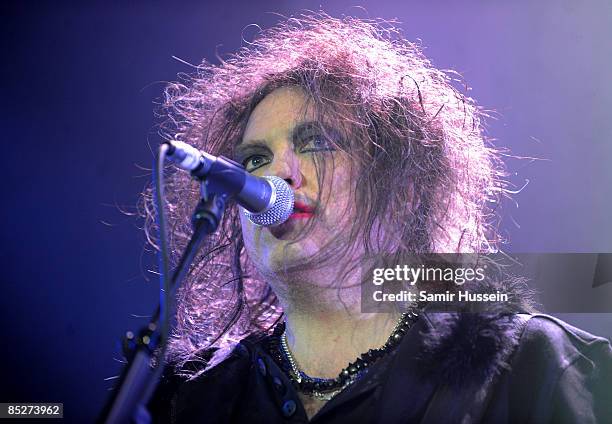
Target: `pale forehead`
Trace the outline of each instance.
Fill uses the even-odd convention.
[[[276,137],[280,137],[289,133],[300,122],[311,119],[314,115],[312,108],[308,106],[307,98],[303,91],[298,87],[283,87],[273,91],[264,98],[256,107],[250,115],[244,135],[243,143],[252,140],[262,140]]]

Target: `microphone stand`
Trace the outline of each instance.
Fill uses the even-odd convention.
[[[158,306],[148,325],[141,329],[137,337],[129,330],[122,340],[123,353],[128,361],[118,381],[118,385],[109,399],[101,414],[98,422],[107,424],[128,423],[147,424],[151,422],[151,417],[146,407],[157,386],[165,364],[165,358],[158,352],[165,352],[168,340],[164,340],[160,333],[160,307]],[[202,181],[202,198],[193,212],[192,223],[194,232],[172,276],[171,283],[171,293],[163,294],[174,298],[174,294],[186,275],[193,260],[206,236],[215,232],[225,210],[227,195],[220,193],[207,193],[207,186],[206,181]],[[156,361],[155,368],[152,368],[152,359]]]

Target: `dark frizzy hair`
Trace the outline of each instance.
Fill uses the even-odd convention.
[[[302,265],[309,266],[324,261],[338,261],[348,246],[360,244],[367,252],[427,253],[432,252],[492,252],[500,243],[494,207],[505,192],[504,174],[498,151],[492,148],[484,134],[481,119],[485,113],[451,84],[456,74],[435,69],[417,45],[402,39],[397,29],[387,22],[349,18],[335,19],[323,13],[315,13],[289,19],[259,34],[245,47],[216,66],[204,60],[193,75],[166,86],[164,107],[165,122],[160,126],[163,138],[182,140],[212,154],[233,157],[235,147],[241,140],[251,112],[264,97],[279,87],[299,87],[314,110],[318,121],[331,125],[338,134],[334,142],[338,148],[350,154],[357,212],[349,227],[338,229],[344,249],[330,241],[323,250]],[[170,341],[168,360],[174,364],[176,372],[192,378],[223,360],[239,340],[249,335],[267,333],[282,316],[282,310],[268,283],[259,277],[244,248],[238,210],[234,205],[227,209],[217,233],[207,240],[177,296],[176,328]],[[199,199],[198,186],[184,172],[168,172],[167,206],[171,248],[175,261],[191,236],[191,211]],[[148,239],[155,247],[155,225],[150,189],[143,195]],[[324,174],[318,171],[319,187],[323,187]]]

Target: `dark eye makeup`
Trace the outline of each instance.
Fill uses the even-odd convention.
[[[237,147],[235,155],[235,160],[243,165],[248,172],[252,172],[257,169],[271,162],[273,155],[272,153],[265,143],[261,142],[254,142],[256,143],[242,144]]]
[[[330,137],[334,137],[335,131],[326,128],[325,132],[317,122],[305,122],[297,125],[293,130],[291,135],[291,139],[297,152],[302,153],[310,153],[334,151],[336,149]],[[256,141],[238,145],[236,149],[235,160],[243,165],[249,173],[272,162],[273,154],[265,142],[261,141]]]
[[[333,132],[329,130],[324,131],[318,123],[314,122],[307,122],[296,126],[293,132],[293,143],[297,150],[301,153],[317,152],[326,151],[331,151],[335,150],[334,144],[330,138],[333,134]]]

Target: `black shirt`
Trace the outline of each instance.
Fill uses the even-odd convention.
[[[363,376],[328,402],[310,421],[314,423],[467,423],[472,422],[519,423],[612,423],[612,351],[609,342],[546,315],[516,315],[509,317],[484,317],[477,315],[438,314],[422,316],[404,337],[397,348],[371,366]],[[244,340],[226,360],[196,379],[187,381],[166,377],[149,406],[156,422],[197,423],[304,423],[309,421],[292,383],[269,353],[265,339],[257,341]]]

